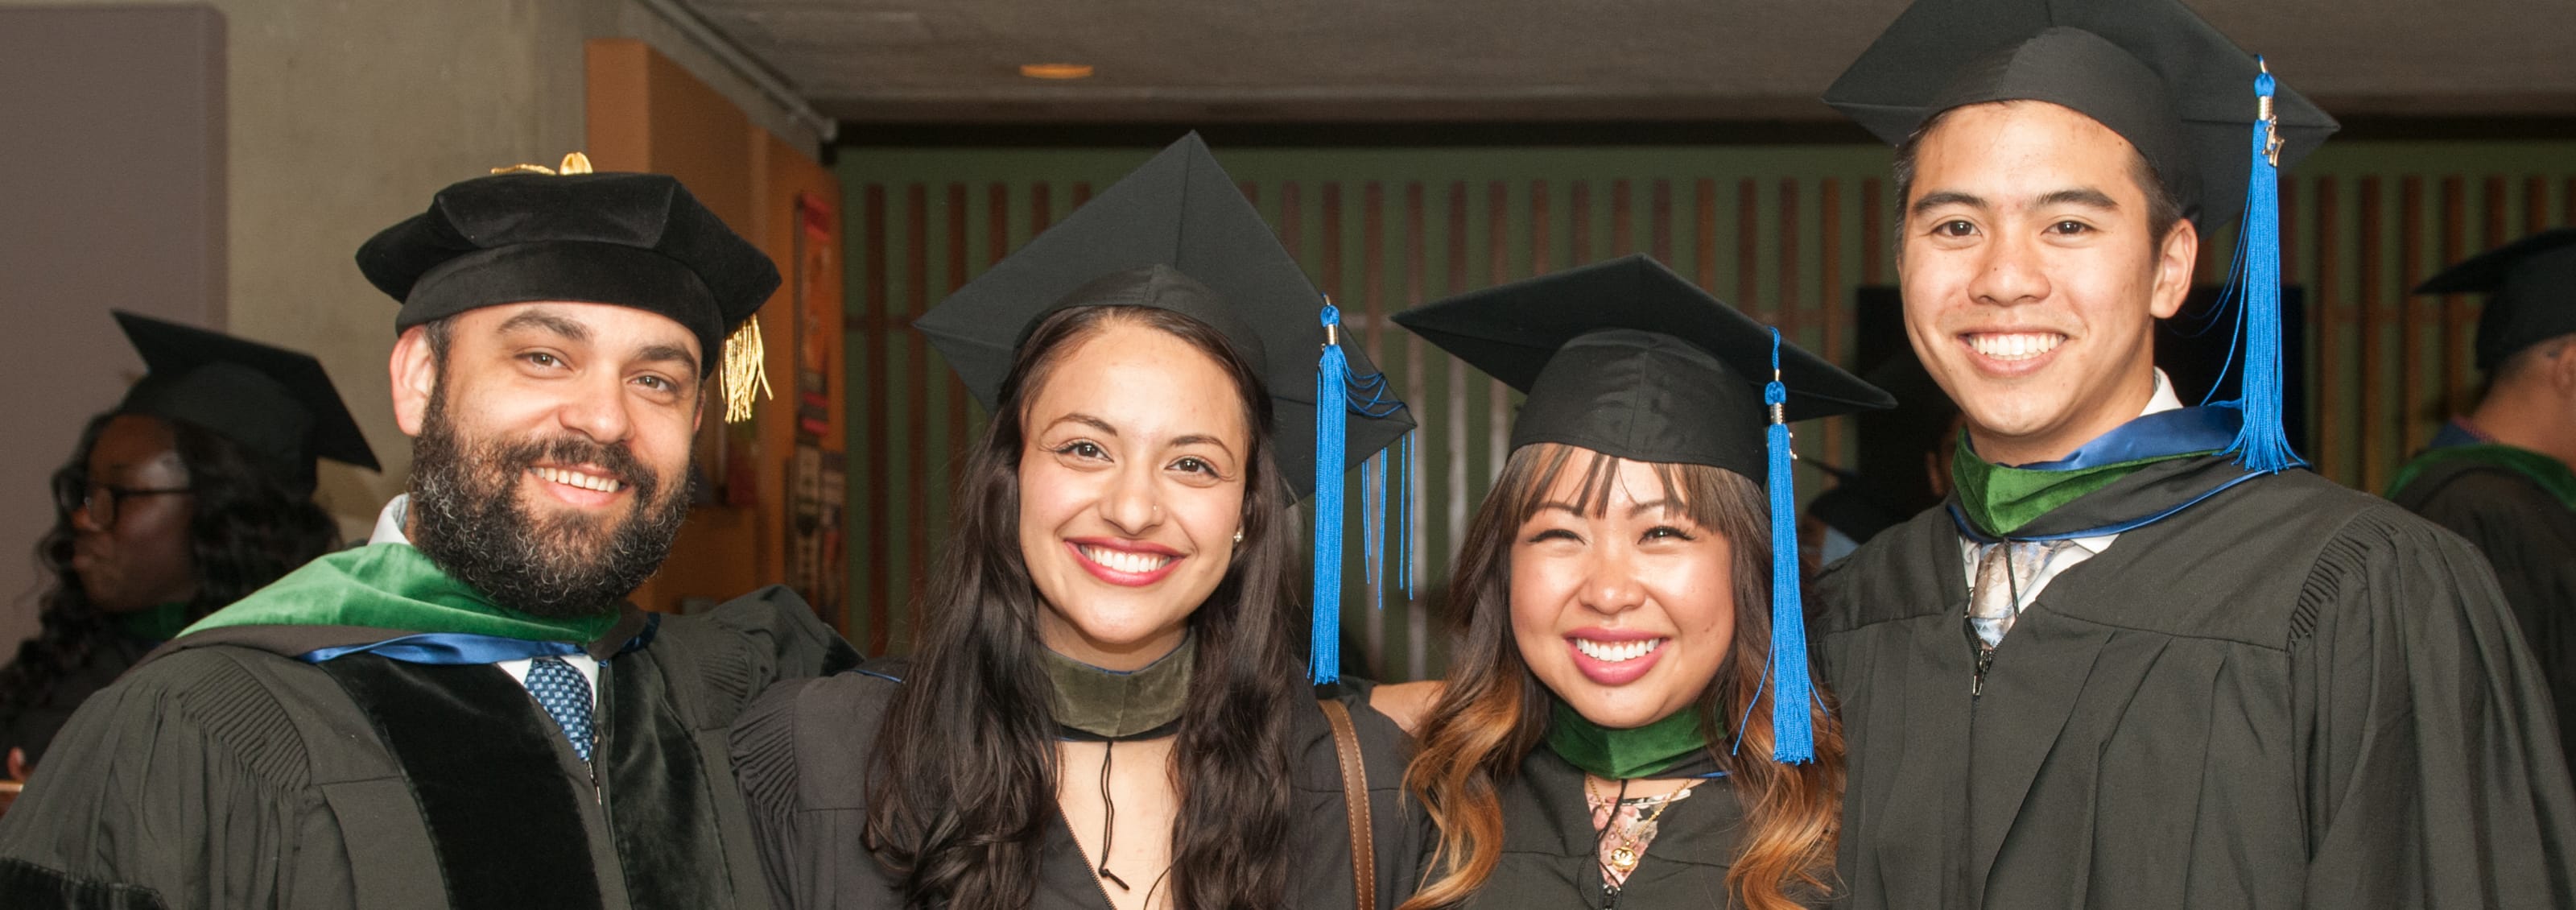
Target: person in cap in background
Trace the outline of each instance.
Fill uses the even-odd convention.
[[[1836,484],[1810,500],[1806,516],[1815,524],[1813,533],[1802,533],[1801,540],[1815,539],[1814,569],[1845,557],[1876,535],[1943,501],[1949,493],[1951,466],[1960,425],[1959,411],[1910,350],[1901,350],[1864,375],[1864,379],[1892,395],[1898,403],[1892,410],[1863,412],[1855,417],[1860,461],[1849,471],[1805,462],[1835,476]]]
[[[1820,577],[1819,660],[1842,711],[1848,762],[1840,868],[1852,908],[2527,907],[2576,905],[2576,807],[2537,672],[2484,561],[2460,538],[2392,505],[2306,473],[2281,440],[2276,176],[2334,124],[2176,0],[1917,0],[1830,88],[1825,99],[1897,146],[1902,306],[1911,344],[1965,416],[1951,500],[1878,537]],[[2184,408],[2151,360],[2154,320],[2175,313],[2188,292],[2203,230],[2245,212],[2239,293],[2241,400]]]
[[[309,355],[119,311],[113,316],[145,360],[147,373],[116,407],[88,421],[71,458],[52,478],[58,518],[37,546],[37,561],[56,578],[43,598],[39,631],[0,672],[0,750],[8,754],[9,776],[22,781],[75,708],[150,651],[195,621],[339,545],[334,520],[312,500],[316,459],[325,458],[376,471],[380,466],[319,362]]]
[[[390,366],[397,423],[417,440],[409,493],[387,506],[368,545],[324,556],[196,623],[78,711],[0,830],[0,905],[15,907],[759,907],[767,904],[721,740],[737,709],[770,680],[836,669],[857,659],[794,595],[773,587],[694,618],[641,613],[622,599],[661,562],[685,510],[690,443],[728,331],[745,322],[779,282],[773,265],[666,175],[593,173],[576,155],[560,175],[529,167],[446,187],[427,211],[385,230],[359,249],[360,270],[401,305]]]
[[[2576,227],[2549,230],[2464,261],[2415,289],[2428,294],[2487,293],[2476,339],[2474,359],[2488,380],[2474,409],[2451,420],[2420,455],[2401,468],[2388,493],[2393,501],[2469,539],[2490,561],[2556,703],[2561,750],[2576,757],[2576,475],[2569,466],[2576,463]]]
[[[1397,401],[1319,402],[1318,348],[1362,378],[1373,373],[1356,345],[1340,345],[1314,287],[1193,133],[949,297],[917,322],[994,416],[965,458],[952,536],[923,602],[924,630],[909,662],[780,686],[754,704],[734,733],[735,760],[779,904],[799,908],[1392,908],[1411,892],[1428,823],[1399,803],[1400,731],[1353,699],[1319,702],[1294,658],[1300,525],[1292,504],[1412,427]]]
[[[1430,881],[1406,908],[1819,907],[1830,891],[1842,747],[1828,704],[1808,680],[1793,516],[1774,507],[1794,502],[1786,423],[1893,405],[1887,394],[1799,349],[1646,256],[1632,256],[1467,294],[1395,314],[1396,322],[1526,394],[1499,479],[1467,528],[1449,589],[1460,630],[1445,688],[1421,729],[1422,746],[1405,779],[1441,829]]]

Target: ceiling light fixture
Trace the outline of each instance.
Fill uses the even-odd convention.
[[[1092,77],[1095,68],[1089,64],[1067,63],[1032,63],[1020,65],[1019,72],[1023,77],[1046,80],[1076,80]]]

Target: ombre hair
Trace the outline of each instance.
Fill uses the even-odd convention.
[[[1460,637],[1443,694],[1420,731],[1421,747],[1404,776],[1408,791],[1423,802],[1441,833],[1425,887],[1398,910],[1432,910],[1461,904],[1490,878],[1499,860],[1504,832],[1498,788],[1516,777],[1524,758],[1544,740],[1552,696],[1523,662],[1514,637],[1510,612],[1511,552],[1521,526],[1538,511],[1567,469],[1582,471],[1577,503],[1596,516],[1605,512],[1623,460],[1559,444],[1538,442],[1515,450],[1467,530],[1451,578],[1451,604]],[[1766,492],[1760,484],[1732,471],[1696,464],[1651,464],[1666,497],[1700,527],[1729,541],[1735,624],[1728,656],[1694,708],[1746,819],[1726,880],[1736,901],[1755,910],[1788,910],[1799,905],[1789,894],[1827,892],[1842,788],[1842,738],[1828,708],[1811,706],[1816,760],[1794,766],[1773,761],[1768,699],[1746,712],[1763,691],[1770,639],[1770,542]],[[1727,732],[1744,718],[1740,738]]]

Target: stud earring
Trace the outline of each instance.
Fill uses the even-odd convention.
[[[1232,537],[1233,543],[1239,545],[1244,541],[1244,533],[1243,529],[1239,527],[1234,533]]]

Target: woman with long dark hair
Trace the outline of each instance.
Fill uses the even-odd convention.
[[[1841,742],[1826,698],[1810,692],[1796,588],[1795,540],[1787,512],[1785,426],[1766,434],[1765,425],[1891,404],[1884,393],[1797,349],[1646,257],[1631,257],[1472,294],[1398,314],[1396,321],[1528,393],[1501,476],[1469,526],[1451,576],[1451,610],[1462,628],[1445,687],[1419,730],[1423,744],[1406,777],[1441,832],[1426,885],[1404,908],[1748,907],[1766,910],[1816,904],[1828,894],[1841,780]]]
[[[951,540],[927,586],[911,661],[782,687],[759,700],[734,730],[734,755],[778,901],[787,907],[1026,908],[1392,908],[1409,892],[1428,825],[1400,804],[1401,733],[1382,716],[1340,700],[1320,704],[1296,659],[1300,523],[1291,507],[1320,459],[1335,477],[1410,425],[1388,407],[1326,417],[1349,432],[1344,453],[1312,442],[1314,368],[1328,310],[1193,136],[1157,158],[922,319],[994,416],[963,462]]]
[[[315,457],[329,457],[372,469],[377,465],[318,364],[307,355],[121,312],[117,320],[144,355],[151,370],[116,408],[88,422],[69,461],[52,476],[57,521],[36,547],[37,561],[55,580],[41,598],[39,631],[0,672],[0,746],[19,770],[34,765],[73,710],[152,648],[195,621],[337,546],[337,525],[311,498]]]

